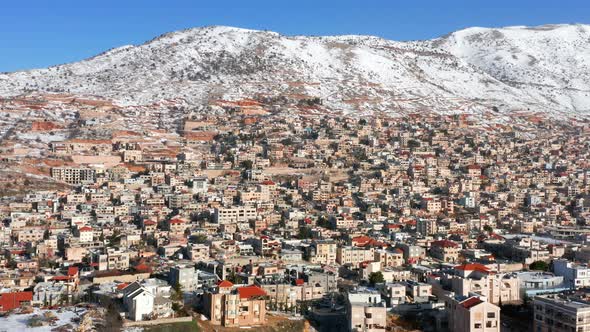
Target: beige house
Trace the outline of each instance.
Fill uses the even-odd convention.
[[[336,242],[332,241],[325,241],[321,240],[319,241],[315,241],[311,246],[316,250],[311,254],[310,261],[311,263],[318,264],[332,265],[335,264],[337,255],[337,246]]]
[[[212,324],[228,327],[259,326],[266,323],[266,299],[267,295],[264,290],[254,285],[235,288],[232,283],[224,280],[219,284],[217,293],[206,293],[204,305],[206,312],[209,316]]]
[[[482,298],[474,296],[468,298],[460,297],[461,300],[454,298],[446,298],[445,304],[449,314],[449,319],[448,330],[455,332],[499,332],[501,327],[500,322],[500,308],[497,306],[486,301]]]
[[[342,265],[346,264],[350,264],[357,267],[360,263],[367,261],[374,261],[374,248],[361,248],[350,246],[342,246],[337,249],[336,262]]]
[[[379,249],[374,251],[374,260],[380,263],[382,268],[391,267],[398,267],[404,265],[403,251],[400,249],[393,249],[393,251],[388,250],[384,249]]]
[[[459,257],[459,253],[460,249],[458,244],[454,242],[447,240],[442,240],[440,241],[436,241],[432,242],[430,249],[430,255],[435,258],[441,260],[445,262],[457,262]]]

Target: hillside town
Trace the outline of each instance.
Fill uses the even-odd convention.
[[[518,111],[499,122],[483,122],[469,115],[425,113],[394,117],[382,115],[363,117],[327,111],[319,98],[272,100],[260,98],[235,101],[215,100],[201,110],[175,108],[172,102],[139,109],[118,106],[106,100],[77,98],[69,95],[47,95],[0,99],[1,144],[0,199],[0,330],[14,317],[28,314],[27,327],[46,326],[58,331],[109,331],[179,322],[193,322],[203,331],[234,331],[242,327],[282,330],[383,332],[388,331],[590,331],[590,121],[569,119],[561,121]]]

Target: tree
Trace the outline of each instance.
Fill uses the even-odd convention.
[[[241,167],[247,170],[251,170],[253,166],[253,162],[250,160],[245,160],[240,163],[240,165]]]
[[[170,297],[171,300],[175,302],[181,302],[181,304],[184,300],[183,294],[182,287],[183,286],[178,283],[176,283],[173,287],[173,291]]]
[[[549,265],[547,262],[541,261],[535,261],[529,265],[529,269],[532,270],[542,271],[546,271],[549,269]]]
[[[409,140],[408,140],[407,144],[409,148],[417,148],[421,146],[420,142],[416,140],[412,139],[411,139]]]
[[[487,225],[484,225],[483,229],[488,233],[489,233],[493,232],[493,228],[489,225],[485,224]]]
[[[198,244],[202,244],[206,242],[208,238],[207,235],[202,234],[198,234],[196,235],[192,235],[190,239],[191,241],[192,242]]]
[[[301,239],[307,239],[312,238],[312,233],[311,228],[307,227],[300,227],[299,230],[298,238]]]
[[[384,278],[382,272],[378,271],[379,272],[373,272],[369,274],[369,281],[372,286],[376,285],[374,284],[382,283],[384,282]]]

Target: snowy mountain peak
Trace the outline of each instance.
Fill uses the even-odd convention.
[[[300,99],[319,98],[327,110],[350,112],[385,112],[396,114],[420,111],[453,112],[476,112],[521,110],[554,114],[590,113],[590,30],[588,25],[573,25],[550,25],[535,27],[477,28],[464,29],[433,40],[405,42],[390,41],[379,37],[350,35],[321,37],[284,36],[277,33],[222,26],[195,28],[167,33],[140,45],[119,47],[80,62],[41,69],[0,75],[0,95],[11,96],[34,91],[94,95],[113,99],[120,104],[148,104],[167,99],[183,100],[187,104],[202,105],[218,99],[230,100],[255,97]]]

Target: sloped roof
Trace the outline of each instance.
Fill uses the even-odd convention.
[[[439,240],[441,241],[436,241],[432,242],[431,246],[446,247],[458,247],[458,244],[452,241],[448,240]]]
[[[469,298],[460,303],[464,308],[469,309],[473,307],[478,305],[483,302],[482,300],[476,297],[473,297]]]
[[[468,263],[466,264],[458,265],[454,267],[455,270],[468,271],[474,271],[489,272],[490,270],[485,265],[477,263]]]
[[[234,284],[231,282],[227,280],[223,280],[218,283],[218,287],[223,288],[228,288],[233,287]]]
[[[241,299],[248,299],[254,297],[262,296],[266,296],[267,294],[264,290],[259,287],[255,285],[250,285],[252,286],[247,286],[238,288],[237,290],[239,295]]]

